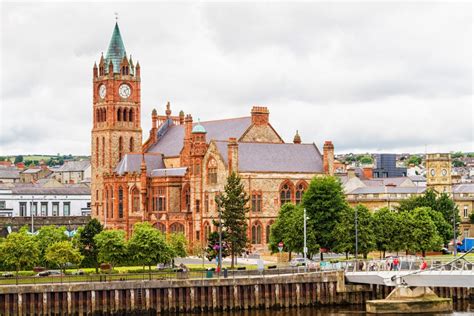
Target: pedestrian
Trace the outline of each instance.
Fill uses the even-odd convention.
[[[400,264],[398,257],[395,257],[393,261],[393,267],[395,271],[398,271],[399,269],[399,262]]]
[[[425,270],[427,267],[427,263],[425,259],[426,258],[422,258],[422,262],[420,266],[420,270]]]

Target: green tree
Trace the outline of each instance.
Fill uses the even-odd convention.
[[[422,162],[422,158],[420,156],[412,155],[407,161],[407,165],[413,165],[417,166],[421,164]]]
[[[177,257],[183,258],[187,256],[187,240],[186,236],[182,233],[173,233],[168,235],[168,242],[174,253],[174,256]]]
[[[76,264],[80,263],[83,258],[78,249],[74,248],[72,242],[67,240],[56,242],[47,247],[45,254],[45,259],[50,263],[56,265],[65,273],[66,266],[69,264]]]
[[[208,244],[206,250],[206,258],[210,261],[218,257],[219,253],[219,233],[215,231],[215,232],[210,233],[208,239]],[[225,242],[227,235],[226,237],[226,232],[223,231],[222,234],[222,258],[227,258],[230,254],[229,249],[227,243]]]
[[[173,258],[173,249],[167,244],[165,236],[158,230],[151,226],[151,224],[147,222],[141,222],[134,225],[133,234],[128,243],[129,254],[136,262],[144,266],[148,266],[151,273],[151,266],[160,263],[165,263],[170,262]]]
[[[383,258],[385,258],[385,253],[389,250],[393,250],[397,248],[394,244],[394,240],[397,238],[398,232],[398,227],[397,223],[398,221],[397,214],[391,211],[386,207],[376,211],[373,215],[373,227],[375,243],[375,249],[383,253]]]
[[[372,164],[373,162],[373,160],[371,156],[367,154],[368,155],[361,155],[357,157],[357,161],[358,161],[362,164]]]
[[[466,166],[464,162],[458,159],[454,159],[452,162],[452,166],[455,167],[464,167]]]
[[[24,157],[21,155],[19,155],[15,157],[14,163],[16,164],[22,162],[23,162]]]
[[[289,241],[294,235],[292,233],[290,229],[291,225],[290,225],[292,213],[295,212],[296,206],[290,203],[285,203],[281,208],[279,212],[276,220],[271,227],[269,243],[269,248],[273,254],[279,251],[278,246],[280,242],[284,243],[283,251],[288,252],[289,254],[289,258],[291,261],[291,255],[293,250],[291,249]]]
[[[300,206],[296,206],[293,211],[290,215],[288,223],[288,228],[287,235],[285,238],[285,243],[289,249],[293,252],[300,253],[304,253],[304,209]],[[309,220],[307,220],[307,226],[306,235],[307,254],[310,259],[312,256],[318,252],[319,248],[316,238],[316,231],[310,229]],[[308,213],[306,216],[308,217]]]
[[[223,194],[216,196],[215,200],[221,212],[222,222],[222,230],[226,232],[226,238],[225,240],[229,248],[231,259],[231,268],[234,268],[235,259],[236,255],[241,254],[246,249],[248,241],[247,236],[247,223],[246,214],[248,210],[246,205],[249,199],[245,191],[240,178],[235,172],[233,172],[227,179]]]
[[[449,222],[447,222],[443,215],[440,211],[434,210],[430,208],[426,208],[431,219],[435,225],[437,230],[438,234],[442,240],[443,245],[447,245],[449,242],[453,237],[453,228]]]
[[[451,153],[451,158],[456,159],[465,157],[464,156],[464,154],[460,151],[456,152]]]
[[[338,252],[346,252],[346,258],[348,253],[355,254],[355,212],[357,209],[357,221],[358,253],[362,254],[366,259],[368,253],[375,248],[375,240],[372,220],[372,216],[368,208],[360,204],[353,208],[347,208],[341,213],[340,220],[336,225],[333,232],[336,242],[334,250]]]
[[[410,233],[409,237],[412,241],[410,245],[410,250],[417,251],[421,251],[423,256],[425,256],[426,251],[433,250],[439,250],[442,243],[442,239],[439,235],[435,224],[432,220],[429,213],[431,209],[424,207],[419,207],[408,213],[408,225],[410,229]]]
[[[65,234],[66,230],[65,226],[58,227],[54,225],[47,225],[49,226],[44,226],[39,229],[38,233],[35,237],[37,241],[40,253],[40,265],[46,265],[47,261],[45,257],[46,251],[49,246],[57,242],[64,241],[68,239],[67,235]]]
[[[94,218],[90,220],[82,230],[76,234],[79,246],[79,250],[84,257],[82,265],[88,267],[94,267],[97,274],[98,272],[99,265],[98,258],[98,250],[95,242],[94,237],[102,231],[103,227],[98,220]]]
[[[17,282],[18,285],[18,272],[23,268],[32,266],[38,262],[39,258],[39,251],[37,241],[32,236],[28,235],[26,228],[22,228],[19,232],[11,232],[0,245],[0,261],[3,261],[4,266],[11,267],[15,267]]]
[[[340,181],[334,177],[328,176],[324,177],[314,177],[303,196],[303,205],[306,209],[309,217],[308,224],[308,230],[316,232],[316,243],[321,247],[328,249],[333,248],[336,242],[333,232],[342,212],[349,207],[345,199],[345,196]],[[323,260],[323,252],[321,252],[321,260]]]
[[[94,236],[94,241],[96,246],[98,250],[98,261],[102,263],[110,263],[114,267],[118,264],[123,262],[127,257],[127,246],[125,238],[125,231],[121,230],[104,230]]]

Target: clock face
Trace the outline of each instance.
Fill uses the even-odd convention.
[[[99,88],[99,94],[100,98],[104,99],[106,95],[106,87],[105,85],[101,85]]]
[[[447,170],[446,169],[442,169],[442,175],[445,176],[447,175]]]
[[[431,176],[435,176],[435,169],[431,169],[430,174],[431,172]]]
[[[119,95],[123,98],[128,98],[131,94],[131,87],[126,84],[121,84],[119,88]]]

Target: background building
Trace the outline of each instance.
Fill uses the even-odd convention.
[[[386,178],[399,177],[403,177],[407,176],[407,169],[405,168],[397,167],[396,162],[397,162],[397,158],[396,154],[376,154],[374,155],[376,166],[373,170],[373,178]]]

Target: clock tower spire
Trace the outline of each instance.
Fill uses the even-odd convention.
[[[130,55],[128,58],[118,24],[116,21],[106,55],[100,57],[98,67],[94,63],[93,74],[93,124],[91,144],[92,178],[91,196],[92,202],[92,215],[105,223],[112,214],[107,214],[105,206],[106,195],[103,183],[103,175],[111,174],[125,154],[131,152],[141,152],[142,140],[142,132],[140,120],[141,102],[140,75],[139,68],[134,65]]]

